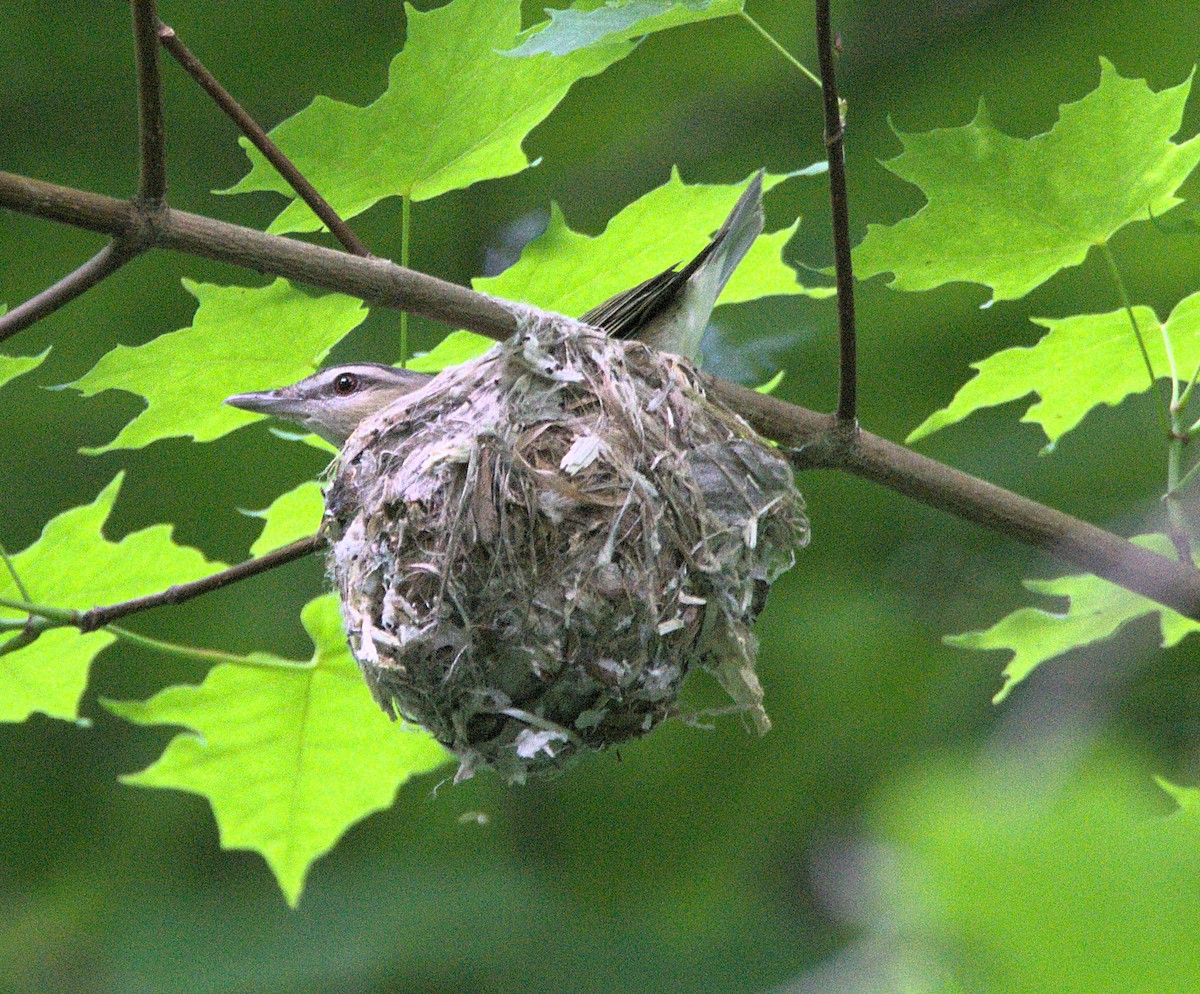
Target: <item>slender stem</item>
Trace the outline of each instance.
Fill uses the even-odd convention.
[[[1150,386],[1157,396],[1164,427],[1169,437],[1172,431],[1169,407],[1158,388],[1157,379],[1143,334],[1138,324],[1134,310],[1121,273],[1108,242],[1101,244],[1102,252],[1114,281],[1122,308],[1125,310],[1137,342],[1148,376]]]
[[[103,247],[96,255],[51,286],[0,316],[0,341],[7,339],[69,303],[106,278],[143,250],[130,241],[118,238]]]
[[[0,543],[0,556],[18,591],[22,599],[26,601],[32,600],[30,595],[15,567],[4,545]]]
[[[819,87],[821,86],[821,79],[799,61],[772,35],[747,13],[742,9],[741,18],[763,37],[768,43],[809,80]]]
[[[43,619],[59,623],[63,626],[75,626],[75,618],[81,612],[34,603],[29,601],[9,598],[0,598],[0,607],[16,610]]]
[[[162,84],[157,39],[157,14],[154,0],[131,0],[138,87],[140,151],[140,173],[138,197],[150,203],[162,203],[166,192],[165,125],[162,101]]]
[[[275,669],[311,669],[315,664],[311,661],[305,662],[277,659],[264,656],[251,656],[235,654],[222,651],[183,645],[146,636],[115,625],[107,625],[103,630],[115,635],[122,640],[156,651],[171,655],[207,662],[254,668]]]
[[[850,243],[849,205],[844,156],[844,124],[838,99],[829,0],[816,0],[817,44],[820,63],[825,122],[824,139],[828,154],[833,240],[834,245],[839,327],[839,387],[836,411],[836,419],[848,425],[856,422],[857,371],[854,284]]]
[[[1191,617],[1200,619],[1200,572],[1123,540],[1117,536],[863,432],[857,436],[828,417],[722,381],[706,378],[707,389],[764,434],[793,449],[795,466],[833,468],[871,479],[898,493],[1029,544]],[[174,210],[163,210],[150,229],[155,245],[290,278],[309,285],[354,295],[377,305],[408,309],[423,316],[503,340],[530,321],[556,319],[548,312],[485,295],[379,260],[371,260]],[[0,207],[89,229],[118,234],[138,223],[138,205],[0,171]]]
[[[1200,365],[1198,365],[1185,388],[1179,396],[1177,403],[1177,407],[1181,410],[1185,408],[1188,402],[1200,376]]]
[[[347,224],[270,138],[267,133],[245,110],[178,37],[174,29],[161,22],[157,22],[157,36],[162,45],[238,127],[288,183],[303,202],[308,205],[327,228],[350,253],[365,257],[373,257],[371,253]]]
[[[404,194],[401,199],[402,205],[401,253],[400,262],[401,268],[409,268],[409,261],[411,230],[411,198],[409,194]],[[400,365],[405,368],[409,359],[408,330],[408,310],[400,310],[400,340],[401,358]]]

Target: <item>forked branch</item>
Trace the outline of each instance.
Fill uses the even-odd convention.
[[[865,433],[855,434],[853,425],[714,379],[710,387],[762,432],[788,446],[798,468],[834,468],[868,478],[909,497],[1048,551],[1072,566],[1085,569],[1200,621],[1200,573],[1088,524]],[[536,309],[495,298],[377,259],[364,258],[171,209],[145,214],[138,204],[0,172],[0,205],[20,212],[115,235],[142,228],[155,245],[290,278],[318,288],[351,294],[377,306],[401,307],[429,318],[502,340],[516,331],[521,316],[540,314]]]

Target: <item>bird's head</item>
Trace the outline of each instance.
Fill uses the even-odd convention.
[[[273,390],[235,394],[223,402],[237,408],[290,420],[340,448],[362,420],[401,397],[422,387],[432,378],[429,374],[375,363],[357,363],[324,369],[292,385]]]

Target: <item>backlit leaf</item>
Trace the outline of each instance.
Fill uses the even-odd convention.
[[[92,455],[118,448],[138,448],[167,437],[188,436],[199,442],[211,441],[263,416],[222,405],[228,395],[285,386],[313,373],[330,348],[365,318],[367,310],[360,300],[339,294],[309,297],[281,278],[262,288],[216,286],[184,280],[184,287],[199,300],[192,326],[162,335],[139,347],[118,346],[100,359],[94,368],[69,386],[89,397],[106,389],[118,389],[141,395],[149,404],[108,445],[82,450]]]
[[[1089,251],[1131,222],[1157,217],[1181,202],[1174,194],[1200,160],[1200,137],[1178,145],[1169,140],[1178,132],[1192,79],[1155,94],[1144,81],[1121,78],[1108,60],[1101,60],[1101,81],[1097,88],[1077,102],[1060,106],[1060,118],[1049,132],[1029,139],[1014,138],[993,128],[982,103],[974,121],[965,126],[912,134],[897,132],[905,151],[884,165],[903,179],[920,187],[928,202],[917,214],[891,226],[872,225],[853,257],[860,279],[888,271],[895,275],[890,285],[901,290],[924,290],[957,280],[990,286],[994,299],[1018,299],[1065,267],[1081,264]]]
[[[521,144],[530,131],[550,114],[577,80],[599,73],[633,49],[625,42],[582,50],[560,58],[546,55],[517,60],[500,54],[520,41],[521,0],[457,0],[424,14],[406,3],[407,37],[404,49],[392,60],[387,91],[373,103],[361,108],[322,96],[272,130],[271,137],[343,218],[353,217],[386,197],[405,196],[420,201],[485,180],[515,174],[530,166]],[[251,171],[228,192],[272,190],[294,197],[292,190],[258,152],[242,140],[252,164]],[[320,221],[302,201],[294,200],[268,228],[277,233],[320,230]]]
[[[1049,451],[1063,434],[1076,427],[1090,410],[1100,404],[1116,405],[1130,395],[1150,389],[1150,380],[1127,312],[1119,310],[1103,314],[1081,315],[1063,319],[1033,319],[1049,332],[1034,346],[1006,349],[972,366],[978,374],[961,388],[947,407],[935,412],[911,433],[906,441],[912,443],[983,408],[1003,404],[1035,392],[1039,398],[1020,420],[1040,425],[1047,438]],[[1166,324],[1179,376],[1187,381],[1200,363],[1200,294],[1193,294],[1175,307]],[[1133,310],[1157,378],[1171,375],[1163,338],[1164,329],[1150,307],[1136,306]]]
[[[308,603],[300,616],[316,647],[311,663],[291,663],[261,652],[213,667],[200,686],[172,686],[146,701],[104,702],[112,712],[141,725],[177,725],[185,727],[153,765],[122,780],[141,786],[184,790],[204,796],[213,808],[223,847],[255,850],[265,857],[289,904],[297,904],[311,863],[329,850],[352,824],[391,805],[400,786],[413,776],[435,769],[447,761],[447,752],[423,731],[391,722],[374,703],[347,646],[336,597],[327,594]]]
[[[48,521],[36,543],[12,556],[13,566],[35,604],[66,609],[86,609],[155,593],[174,584],[195,580],[223,569],[223,564],[207,560],[198,550],[172,542],[170,525],[154,525],[111,543],[101,532],[119,492],[123,474],[118,474],[91,504],[73,508]],[[81,635],[74,627],[49,629],[29,645],[0,657],[0,721],[21,722],[34,712],[69,720],[75,719],[93,658],[116,638],[103,630]],[[7,570],[0,568],[0,598],[24,601],[19,588]],[[25,618],[22,613],[0,606],[0,618]],[[17,636],[15,631],[0,632],[0,645]]]
[[[1189,634],[1200,629],[1200,622],[1193,621],[1151,600],[1090,574],[1083,574],[1042,581],[1026,580],[1023,585],[1033,592],[1049,596],[1070,598],[1066,612],[1059,613],[1031,607],[1019,608],[988,629],[946,637],[947,644],[974,650],[1007,650],[1014,656],[1003,671],[1005,683],[993,699],[996,704],[1006,697],[1012,688],[1042,663],[1079,647],[1109,638],[1127,622],[1149,614],[1157,614],[1164,648],[1173,647]],[[1177,558],[1172,544],[1166,536],[1151,534],[1133,538],[1135,543],[1171,558]]]

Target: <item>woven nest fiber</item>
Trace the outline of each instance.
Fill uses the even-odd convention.
[[[773,579],[793,565],[795,550],[808,541],[808,522],[787,462],[733,413],[706,397],[690,364],[635,343],[615,341],[576,322],[526,323],[523,330],[479,359],[448,371],[364,422],[342,449],[326,499],[331,572],[341,595],[350,644],[375,698],[385,711],[421,725],[459,756],[459,779],[490,766],[512,781],[556,769],[572,755],[637,738],[679,711],[676,698],[688,671],[697,665],[713,674],[760,733],[769,727],[754,666],[757,646],[750,628]]]

